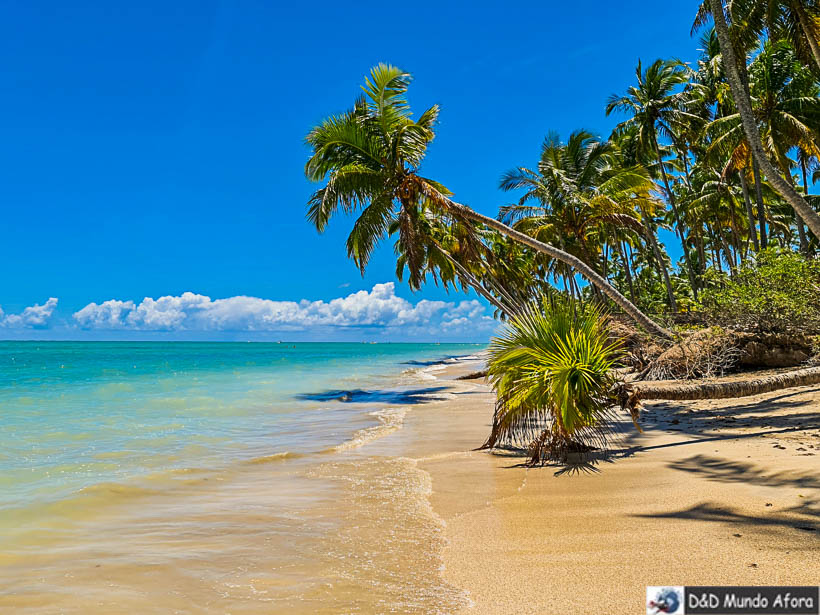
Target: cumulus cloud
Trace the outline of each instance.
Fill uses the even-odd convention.
[[[90,303],[73,315],[75,322],[84,329],[163,331],[276,331],[301,330],[318,327],[365,327],[402,328],[406,333],[415,329],[433,331],[437,329],[451,333],[493,329],[494,323],[477,300],[452,302],[421,300],[415,304],[395,295],[395,286],[393,282],[375,285],[369,292],[364,290],[328,301],[276,301],[241,295],[220,300],[189,292],[176,296],[166,296],[156,299],[147,297],[137,304],[132,301],[110,300],[100,304]]]
[[[4,315],[3,309],[0,309],[0,326],[8,328],[43,328],[47,327],[58,302],[58,299],[51,297],[43,305],[37,304],[27,307],[20,314],[10,314]]]

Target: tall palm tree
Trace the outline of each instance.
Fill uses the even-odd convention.
[[[418,173],[429,143],[434,137],[434,127],[439,111],[438,106],[433,106],[413,120],[406,94],[412,75],[393,66],[381,64],[373,68],[363,87],[364,93],[349,112],[329,117],[311,130],[306,139],[313,152],[304,169],[309,180],[326,184],[312,195],[308,203],[308,217],[320,232],[339,209],[349,213],[360,212],[347,241],[348,254],[363,271],[374,248],[387,234],[392,223],[397,221],[399,238],[412,280],[420,281],[424,267],[421,220],[424,211],[482,224],[568,265],[580,273],[648,331],[661,337],[670,338],[671,333],[650,319],[589,266],[575,256],[533,238],[451,199],[451,193],[441,184]]]
[[[761,180],[757,165],[753,164],[749,147],[741,130],[734,142],[718,148],[702,139],[705,135],[701,134],[701,147],[700,158],[713,156],[717,148],[724,164],[729,156],[731,162],[725,166],[724,173],[728,175],[737,170],[743,191],[752,243],[756,252],[767,244],[766,217],[760,184]],[[710,27],[700,38],[701,52],[692,85],[693,98],[701,105],[700,115],[706,120],[710,120],[722,118],[735,112],[730,88],[724,74],[722,56],[718,39],[714,28]],[[751,201],[752,193],[750,186],[754,186],[754,196],[757,207],[757,221],[755,219]],[[752,169],[752,185],[747,181],[748,169]],[[757,234],[756,222],[759,227],[760,241]]]
[[[691,122],[697,122],[700,118],[684,109],[689,97],[681,88],[688,83],[690,70],[680,62],[658,59],[644,70],[639,60],[636,71],[637,85],[630,86],[625,96],[611,95],[606,107],[607,116],[614,111],[630,113],[631,117],[619,126],[621,130],[631,125],[637,128],[637,143],[644,151],[653,153],[657,160],[658,168],[675,221],[676,229],[683,248],[684,260],[693,290],[697,297],[697,281],[688,253],[684,226],[666,168],[659,139],[659,135],[679,144],[678,133]]]
[[[808,226],[816,236],[820,236],[820,216],[786,179],[782,177],[767,155],[761,142],[761,134],[753,111],[747,84],[741,75],[739,67],[745,68],[745,57],[742,66],[739,62],[726,19],[722,0],[709,0],[709,3],[722,53],[725,58],[724,67],[734,100],[741,118],[743,128],[755,162],[759,165],[770,182]]]

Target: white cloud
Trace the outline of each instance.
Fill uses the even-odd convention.
[[[58,299],[51,297],[43,305],[37,304],[27,307],[20,314],[8,314],[4,316],[4,312],[0,308],[0,326],[17,329],[22,328],[42,328],[47,327],[58,302]]]
[[[207,296],[186,292],[179,296],[166,296],[155,299],[147,297],[137,304],[131,301],[110,300],[99,304],[91,303],[74,314],[74,320],[82,328],[89,329],[159,331],[275,331],[300,330],[318,327],[365,327],[400,328],[407,334],[415,330],[430,332],[440,330],[449,332],[491,330],[496,324],[477,300],[455,302],[421,300],[415,304],[395,295],[395,286],[393,282],[375,285],[370,291],[361,291],[328,301],[276,301],[246,296],[238,296],[214,300]]]

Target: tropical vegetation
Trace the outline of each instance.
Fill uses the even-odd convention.
[[[705,0],[693,17],[692,31],[699,34],[699,58],[691,65],[672,58],[637,63],[633,82],[609,97],[602,110],[619,121],[610,135],[601,137],[580,128],[568,135],[547,133],[536,161],[513,160],[500,177],[499,189],[510,196],[491,217],[457,201],[442,179],[427,177],[421,170],[441,110],[435,105],[414,116],[407,98],[412,75],[388,63],[373,67],[351,109],[320,122],[306,137],[312,152],[305,169],[308,179],[322,184],[308,200],[308,218],[320,233],[339,212],[356,216],[347,241],[347,254],[364,271],[378,243],[394,237],[397,275],[416,290],[430,280],[447,288],[472,290],[489,302],[507,326],[494,343],[490,371],[499,399],[492,442],[525,438],[578,443],[598,428],[617,352],[603,338],[607,313],[630,320],[665,348],[690,326],[719,324],[730,328],[818,333],[818,254],[820,234],[820,197],[810,194],[820,174],[820,4],[812,0]]]
[[[552,298],[533,304],[509,321],[501,334],[491,342],[488,359],[489,379],[498,396],[492,432],[484,447],[493,447],[501,441],[530,448],[531,460],[536,462],[551,458],[563,459],[567,453],[605,445],[609,431],[609,416],[614,402],[612,394],[616,380],[614,370],[621,358],[621,341],[610,339],[606,316],[597,305],[574,302],[565,298]]]

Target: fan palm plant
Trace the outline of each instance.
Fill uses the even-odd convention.
[[[488,376],[498,396],[492,433],[484,446],[488,448],[503,444],[530,445],[533,464],[548,458],[564,459],[567,452],[605,445],[608,432],[609,411],[614,402],[610,393],[615,383],[613,370],[621,354],[619,342],[611,342],[608,335],[607,316],[598,308],[561,299],[551,299],[532,304],[508,323],[502,333],[491,341],[488,363]]]
[[[414,120],[406,95],[411,75],[393,66],[381,64],[373,68],[363,87],[364,93],[348,112],[330,117],[310,131],[306,139],[313,152],[304,169],[309,180],[326,184],[313,194],[308,203],[308,217],[320,232],[339,209],[347,213],[360,212],[346,243],[348,254],[363,272],[375,247],[388,233],[393,222],[397,222],[399,239],[411,282],[416,286],[421,283],[426,260],[424,250],[424,212],[485,225],[535,250],[561,261],[585,277],[642,326],[658,337],[671,338],[672,334],[645,315],[592,268],[576,257],[551,245],[546,244],[452,200],[450,192],[441,184],[418,173],[429,143],[435,137],[434,126],[440,109],[434,105]]]

